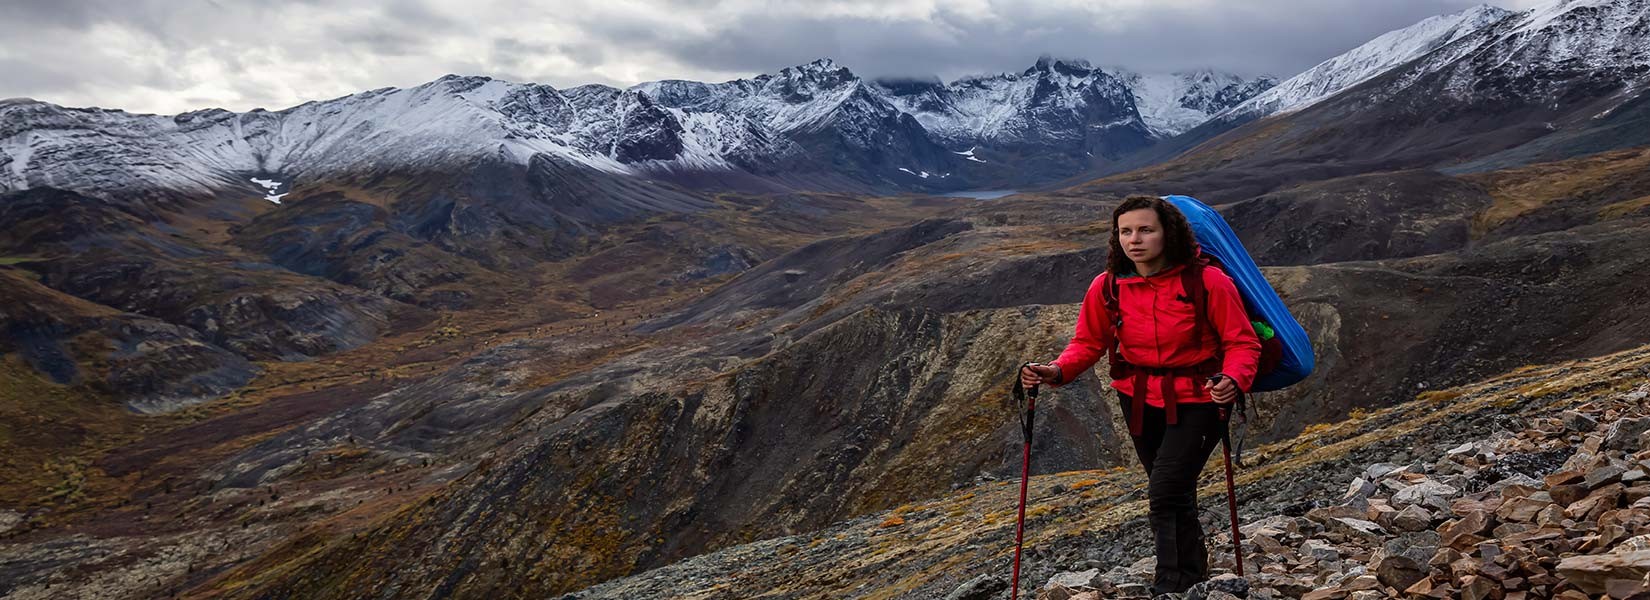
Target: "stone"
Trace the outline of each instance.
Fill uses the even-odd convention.
[[[1265,533],[1274,537],[1282,537],[1283,533],[1299,534],[1301,530],[1299,525],[1293,517],[1276,515],[1257,520],[1247,524],[1240,524],[1240,532],[1246,537]],[[1266,533],[1269,529],[1272,533]]]
[[[1478,557],[1486,562],[1493,561],[1503,553],[1499,545],[1494,542],[1483,542],[1477,545],[1477,549]]]
[[[1485,490],[1506,496],[1505,490],[1509,487],[1520,488],[1534,490],[1540,490],[1545,488],[1544,482],[1540,479],[1534,478],[1520,473],[1516,473],[1508,477],[1502,479],[1489,485]]]
[[[1545,526],[1517,533],[1504,537],[1501,541],[1511,544],[1527,545],[1534,542],[1566,538],[1566,530],[1560,526]]]
[[[1282,555],[1288,551],[1288,548],[1272,536],[1261,534],[1257,534],[1252,536],[1246,537],[1246,541],[1253,543],[1260,551],[1266,554],[1275,556]]]
[[[1650,417],[1639,418],[1617,419],[1609,425],[1604,440],[1604,448],[1632,452],[1640,449],[1638,441],[1639,436],[1650,430]]]
[[[1481,564],[1479,560],[1471,557],[1464,557],[1451,562],[1448,566],[1448,571],[1455,580],[1459,581],[1468,576],[1478,574],[1480,569]]]
[[[1350,539],[1359,540],[1368,543],[1377,543],[1384,538],[1385,532],[1378,524],[1362,519],[1342,517],[1338,517],[1327,521],[1326,528],[1330,531],[1336,532]]]
[[[1494,513],[1503,504],[1503,499],[1499,497],[1487,498],[1466,497],[1453,500],[1450,504],[1450,512],[1458,516],[1462,516],[1472,511],[1482,511],[1488,513]]]
[[[1300,552],[1302,556],[1312,558],[1318,562],[1333,560],[1338,560],[1341,556],[1340,551],[1328,543],[1318,539],[1307,539],[1301,546]]]
[[[1595,490],[1586,497],[1571,504],[1565,510],[1565,517],[1581,521],[1596,521],[1606,511],[1615,508],[1625,488],[1618,483],[1609,485]]]
[[[1301,600],[1339,600],[1347,597],[1348,592],[1337,587],[1328,587],[1313,590],[1301,596]]]
[[[1416,561],[1408,557],[1400,555],[1387,555],[1383,554],[1379,559],[1370,566],[1376,577],[1381,584],[1401,590],[1410,587],[1420,580],[1426,578],[1426,569]]]
[[[1589,594],[1601,594],[1607,592],[1607,583],[1611,580],[1643,580],[1650,572],[1650,551],[1631,551],[1611,554],[1574,556],[1560,560],[1556,570],[1565,581]]]
[[[1585,497],[1588,493],[1588,490],[1579,485],[1574,485],[1566,484],[1562,485],[1553,486],[1548,490],[1551,497],[1555,503],[1562,507],[1566,507],[1578,500]]]
[[[1597,426],[1597,421],[1591,417],[1583,413],[1572,410],[1567,410],[1560,414],[1561,421],[1568,430],[1580,433],[1585,433],[1593,431]]]
[[[1090,569],[1083,571],[1057,573],[1049,580],[1045,587],[1062,586],[1069,588],[1097,588],[1102,580],[1099,569]]]
[[[1641,467],[1636,468],[1626,471],[1621,476],[1620,481],[1626,484],[1632,484],[1647,479],[1647,473],[1645,469]]]
[[[1342,517],[1359,518],[1367,516],[1364,510],[1342,505],[1330,506],[1315,508],[1307,512],[1306,517],[1312,521],[1321,524],[1326,524],[1333,519]]]
[[[1462,597],[1466,600],[1487,600],[1500,588],[1494,581],[1487,577],[1472,575],[1462,579],[1461,585]]]
[[[1460,518],[1449,522],[1439,529],[1444,545],[1460,548],[1464,545],[1469,546],[1473,545],[1482,540],[1468,538],[1476,538],[1490,529],[1492,519],[1482,511],[1473,511]]]
[[[1375,493],[1379,489],[1376,484],[1360,477],[1355,479],[1349,484],[1348,488],[1343,496],[1343,499],[1349,499],[1357,497],[1367,498]]]
[[[1606,595],[1610,598],[1620,598],[1636,600],[1650,597],[1650,583],[1640,580],[1621,580],[1610,580],[1606,582]]]
[[[1187,591],[1183,600],[1213,600],[1218,593],[1231,597],[1245,598],[1249,596],[1250,586],[1249,581],[1242,577],[1231,573],[1218,575],[1195,585]]]
[[[1447,566],[1462,557],[1459,551],[1448,547],[1444,547],[1437,550],[1428,562],[1429,566],[1437,568],[1447,568]]]
[[[1008,591],[1011,583],[999,574],[984,574],[962,584],[946,596],[946,600],[994,600],[1000,596],[1002,592]]]
[[[1490,534],[1493,538],[1503,538],[1536,528],[1532,523],[1502,523],[1493,528]]]
[[[1051,582],[1039,589],[1035,597],[1038,600],[1070,600],[1079,593],[1067,586]]]
[[[1543,477],[1543,480],[1549,489],[1557,486],[1571,484],[1580,482],[1585,476],[1585,472],[1578,469],[1573,469],[1569,470],[1564,470],[1549,474]]]
[[[1387,463],[1377,463],[1366,467],[1363,473],[1363,478],[1372,481],[1379,480],[1391,473],[1400,469],[1398,465]]]
[[[1273,589],[1285,597],[1297,598],[1313,590],[1314,586],[1295,577],[1282,574],[1261,574],[1256,576],[1253,583],[1254,587],[1261,587]]]
[[[1619,466],[1611,465],[1588,471],[1584,477],[1582,486],[1590,490],[1593,490],[1608,484],[1619,482],[1626,469]]]
[[[1522,523],[1531,522],[1540,511],[1550,506],[1554,506],[1553,502],[1534,499],[1526,496],[1524,497],[1514,497],[1505,501],[1496,512],[1496,516],[1501,520]]]
[[[1432,558],[1438,550],[1441,543],[1441,536],[1434,531],[1400,533],[1397,537],[1386,540],[1381,549],[1388,555],[1404,555],[1420,564],[1424,564]]]
[[[1433,517],[1432,513],[1419,505],[1410,505],[1394,514],[1391,518],[1392,527],[1400,531],[1422,531],[1432,528]]]
[[[1342,589],[1350,592],[1370,590],[1374,590],[1380,587],[1380,583],[1375,575],[1370,575],[1366,574],[1357,576],[1341,584]]]
[[[1434,481],[1426,480],[1396,492],[1391,498],[1392,506],[1399,507],[1420,504],[1438,510],[1448,510],[1450,506],[1450,500],[1460,493],[1460,489]]]
[[[1549,505],[1537,514],[1533,522],[1539,527],[1544,526],[1555,526],[1560,525],[1564,517],[1562,507],[1556,503]]]
[[[1522,484],[1510,484],[1500,487],[1498,492],[1503,499],[1509,499],[1523,497],[1527,497],[1541,490],[1534,486]]]
[[[1367,520],[1377,523],[1384,529],[1392,530],[1392,517],[1396,515],[1399,511],[1383,503],[1379,504],[1372,502],[1366,510]]]
[[[1121,583],[1116,586],[1120,597],[1131,598],[1146,597],[1149,592],[1148,586],[1140,583]]]

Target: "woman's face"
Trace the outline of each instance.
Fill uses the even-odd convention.
[[[1138,265],[1156,265],[1163,256],[1164,244],[1164,233],[1156,211],[1149,208],[1127,211],[1118,217],[1118,230],[1119,242],[1129,259]]]

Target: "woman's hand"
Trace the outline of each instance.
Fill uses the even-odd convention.
[[[1205,389],[1209,391],[1211,397],[1214,402],[1222,404],[1230,403],[1235,400],[1238,391],[1232,378],[1218,373],[1205,382]]]
[[[1052,364],[1043,364],[1031,363],[1023,367],[1020,373],[1021,385],[1027,388],[1040,385],[1048,385],[1057,387],[1060,383],[1061,373],[1059,367]]]

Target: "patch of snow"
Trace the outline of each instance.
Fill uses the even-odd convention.
[[[281,199],[291,192],[274,193],[284,184],[278,181],[270,179],[254,178],[250,178],[250,181],[264,188],[266,192],[263,198],[277,205],[282,204]]]
[[[5,146],[5,151],[11,158],[10,167],[15,181],[10,187],[14,189],[22,189],[28,187],[27,168],[33,153],[33,134],[27,132],[22,135],[16,137],[16,142]]]

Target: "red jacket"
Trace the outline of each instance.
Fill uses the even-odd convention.
[[[1202,343],[1192,344],[1196,324],[1194,306],[1186,300],[1180,273],[1184,266],[1176,266],[1148,277],[1128,274],[1118,280],[1118,303],[1125,316],[1119,354],[1127,363],[1149,367],[1189,367],[1221,354],[1221,373],[1230,377],[1243,392],[1250,390],[1257,370],[1261,346],[1243,306],[1241,297],[1230,277],[1216,267],[1201,269],[1208,299],[1206,305],[1211,331],[1205,333]],[[1073,340],[1054,362],[1060,367],[1062,379],[1068,383],[1093,366],[1112,347],[1114,339],[1114,319],[1106,309],[1103,294],[1110,272],[1096,276],[1082,302]],[[1211,401],[1202,381],[1188,377],[1175,377],[1173,383],[1178,403]],[[1164,407],[1158,375],[1150,375],[1146,404]],[[1113,380],[1112,387],[1125,395],[1135,393],[1129,380]]]

